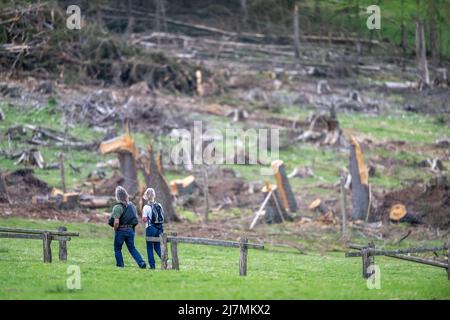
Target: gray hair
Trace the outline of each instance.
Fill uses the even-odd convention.
[[[148,201],[154,201],[156,196],[155,191],[153,188],[148,188],[144,193],[143,198]]]
[[[129,196],[126,190],[126,189],[121,186],[117,186],[115,190],[115,194],[116,200],[117,202],[126,203],[128,202]]]

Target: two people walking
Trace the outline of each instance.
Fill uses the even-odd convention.
[[[147,266],[141,255],[135,247],[134,243],[135,233],[135,228],[138,223],[138,217],[136,207],[129,199],[127,191],[123,187],[118,186],[115,191],[115,195],[117,203],[113,208],[109,223],[113,228],[115,232],[114,243],[114,251],[117,267],[124,267],[122,251],[123,244],[125,243],[129,252],[136,262],[139,267],[143,269]],[[143,209],[143,221],[146,225],[146,237],[158,237],[163,233],[164,213],[163,208],[160,203],[155,201],[155,190],[149,187],[145,192],[143,197],[146,203]],[[153,250],[157,253],[158,257],[161,258],[161,250],[159,242],[147,242],[147,251],[148,261],[150,269],[155,269],[155,262]]]

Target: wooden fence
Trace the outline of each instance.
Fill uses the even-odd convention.
[[[158,237],[146,237],[146,241],[153,242],[161,242],[161,269],[168,269],[168,243],[171,242],[172,269],[179,270],[178,248],[177,243],[185,243],[203,245],[219,246],[226,247],[240,248],[239,272],[241,276],[247,276],[247,261],[248,249],[264,249],[264,246],[259,244],[248,243],[248,239],[244,237],[241,238],[240,242],[211,239],[188,237],[178,237],[176,233],[169,235],[164,233]]]
[[[382,250],[376,249],[374,243],[372,242],[367,245],[369,246],[352,245],[348,246],[353,249],[359,250],[359,252],[352,252],[346,253],[345,257],[362,257],[362,276],[367,279],[373,274],[368,271],[369,267],[375,263],[375,256],[385,256],[417,263],[428,265],[445,269],[447,272],[448,280],[450,280],[450,244],[434,247],[425,248],[425,247],[410,248],[393,250]],[[443,250],[448,250],[447,262],[441,261],[435,261],[409,255],[407,254],[416,253],[443,251]]]
[[[0,227],[0,238],[25,239],[34,239],[43,241],[43,261],[46,263],[52,263],[52,258],[51,243],[53,239],[59,242],[59,259],[62,261],[67,261],[67,241],[70,241],[72,236],[79,236],[79,233],[73,232],[67,232],[67,227],[61,227],[56,230],[49,230],[27,229],[12,228],[6,227]]]

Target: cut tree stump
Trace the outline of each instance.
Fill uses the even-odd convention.
[[[281,201],[277,187],[278,186],[272,185],[267,185],[263,187],[262,192],[264,196],[265,201],[268,195],[272,190],[272,195],[269,197],[265,206],[265,221],[270,224],[275,223],[281,223],[286,220],[291,221],[293,217],[290,217],[285,209],[281,204]]]
[[[355,137],[352,136],[350,140],[351,140],[350,151],[350,172],[352,179],[351,189],[352,191],[352,203],[353,207],[352,218],[354,220],[361,220],[365,221],[368,212],[369,206],[369,194],[368,171],[365,165],[361,148]]]
[[[398,222],[402,222],[414,224],[418,224],[422,223],[422,218],[417,214],[408,211],[405,205],[401,203],[397,203],[392,206],[389,210],[389,218],[391,221]]]
[[[294,194],[291,188],[286,172],[285,166],[283,160],[276,160],[272,162],[272,168],[274,172],[277,183],[277,188],[281,201],[282,206],[287,210],[291,212],[297,212],[298,208],[297,202]]]
[[[100,146],[100,150],[102,154],[117,153],[119,161],[121,174],[124,178],[124,182],[123,186],[132,197],[138,193],[139,189],[138,181],[137,176],[136,159],[138,155],[138,151],[135,145],[134,141],[129,134],[125,134],[125,135],[118,137],[102,142]]]
[[[11,202],[7,189],[7,186],[3,175],[0,171],[0,203],[5,203],[10,204]]]

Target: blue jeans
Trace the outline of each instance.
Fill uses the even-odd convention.
[[[135,234],[133,228],[127,228],[125,229],[119,229],[115,232],[114,245],[114,250],[116,261],[116,267],[124,267],[124,263],[122,253],[122,248],[124,241],[128,250],[140,268],[145,267],[145,263],[142,257],[135,247],[134,242],[134,238]]]
[[[147,241],[147,249],[148,261],[150,269],[155,269],[155,262],[153,250],[157,253],[158,257],[161,258],[161,251],[160,242],[153,242]],[[159,237],[163,232],[163,227],[162,225],[157,227],[153,225],[150,225],[150,226],[146,228],[146,236],[149,237]]]

